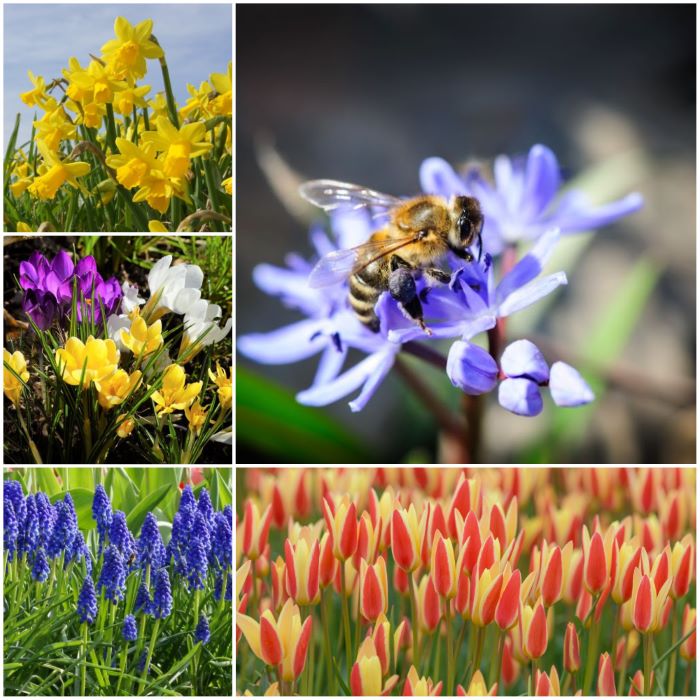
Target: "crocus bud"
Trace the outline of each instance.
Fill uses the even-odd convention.
[[[272,510],[269,504],[261,516],[257,505],[251,500],[247,500],[245,506],[243,528],[243,540],[242,545],[245,556],[254,562],[263,552],[266,546],[271,522]]]
[[[360,579],[360,612],[367,621],[375,622],[381,615],[386,614],[388,607],[388,586],[386,566],[384,557],[380,556],[375,564],[369,566],[364,559],[361,560]]]
[[[412,665],[408,673],[402,692],[402,696],[439,696],[441,692],[443,683],[441,681],[434,685],[431,678],[419,677],[415,667]]]
[[[396,674],[387,680],[386,684],[382,685],[382,671],[381,664],[372,639],[367,637],[360,647],[356,661],[352,668],[350,679],[351,692],[355,696],[370,696],[389,695],[400,678]]]
[[[333,509],[327,499],[323,501],[324,516],[333,544],[333,551],[335,558],[342,562],[352,556],[357,547],[357,533],[358,529],[356,504],[346,496]]]
[[[435,589],[440,596],[449,599],[453,598],[456,594],[457,585],[456,576],[456,567],[454,551],[452,541],[436,532],[434,536],[432,547],[431,570],[430,575]]]
[[[414,507],[412,503],[407,511],[402,508],[397,508],[392,515],[391,539],[393,556],[398,567],[409,573],[414,571],[421,565],[420,548],[420,532],[418,520]]]
[[[547,619],[543,603],[540,599],[533,608],[528,605],[521,605],[520,626],[520,634],[522,642],[522,649],[525,656],[529,659],[539,659],[545,652],[547,647],[548,641]]]
[[[577,672],[580,668],[581,664],[579,638],[574,624],[569,622],[566,627],[563,652],[563,668],[571,673]]]
[[[615,684],[614,672],[611,659],[608,653],[606,652],[599,657],[597,688],[597,694],[600,696],[617,696]]]
[[[692,629],[696,627],[696,609],[691,607],[686,603],[683,612],[682,623],[681,638],[687,635]],[[695,660],[696,656],[696,632],[694,632],[681,644],[679,652],[682,658],[689,662]]]
[[[285,543],[286,577],[286,588],[289,595],[298,605],[305,606],[317,604],[320,600],[319,577],[320,551],[318,540],[314,540],[310,549],[306,539],[301,539],[293,546],[288,538]]]

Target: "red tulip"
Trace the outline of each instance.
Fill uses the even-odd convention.
[[[615,684],[614,672],[610,655],[606,652],[599,657],[598,672],[597,691],[599,696],[617,696]]]
[[[563,668],[571,673],[575,673],[580,669],[581,665],[579,639],[574,623],[568,622],[565,633],[563,655]]]

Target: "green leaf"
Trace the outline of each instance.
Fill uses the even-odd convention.
[[[36,468],[36,478],[38,489],[45,492],[50,498],[55,494],[61,492],[61,487],[52,468],[46,467]]]
[[[132,532],[137,532],[139,531],[147,513],[155,508],[165,496],[170,489],[173,488],[173,484],[164,484],[147,496],[133,508],[127,516],[127,525]]]
[[[371,457],[358,440],[321,410],[303,406],[297,403],[290,392],[248,370],[238,368],[236,375],[237,415],[237,440],[273,457],[282,458],[285,462],[308,463],[354,463],[371,461]]]
[[[95,524],[92,518],[92,506],[94,495],[93,491],[82,488],[72,488],[67,491],[71,496],[73,500],[78,521],[78,525],[81,530],[86,531],[94,528]],[[61,491],[50,496],[50,501],[54,504],[65,496],[66,491]]]

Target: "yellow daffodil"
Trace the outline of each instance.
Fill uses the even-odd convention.
[[[86,69],[82,67],[76,56],[69,59],[69,69],[62,69],[62,74],[68,82],[68,86],[66,89],[66,94],[73,102],[86,104],[93,101],[93,88],[92,84],[87,84],[86,81],[74,82],[73,75],[78,74],[85,73]]]
[[[150,171],[158,167],[155,157],[154,148],[148,144],[140,147],[123,138],[116,138],[116,144],[120,154],[108,156],[106,160],[108,166],[116,171],[117,181],[125,187],[129,189],[140,186]]]
[[[92,128],[99,128],[106,113],[106,105],[95,102],[91,102],[83,107],[81,119],[83,124],[87,127]]]
[[[118,369],[114,374],[101,381],[95,380],[95,386],[98,392],[98,400],[101,406],[106,409],[110,409],[114,406],[121,404],[127,397],[141,382],[141,372],[137,370],[130,375],[122,369]]]
[[[126,78],[135,79],[143,77],[146,73],[146,59],[155,59],[163,57],[163,52],[160,46],[151,39],[153,21],[149,19],[145,20],[134,26],[123,17],[116,17],[114,25],[115,38],[105,43],[101,49],[103,58],[108,64],[114,75],[122,79]]]
[[[20,98],[28,107],[37,106],[41,107],[48,98],[46,94],[46,86],[44,78],[41,76],[35,76],[29,69],[27,73],[30,80],[33,85],[33,89],[20,94]]]
[[[189,424],[189,428],[195,435],[199,435],[203,426],[205,425],[208,409],[202,406],[198,399],[189,407],[185,407],[184,412]]]
[[[55,99],[49,98],[45,104],[46,111],[42,118],[33,122],[36,132],[36,138],[41,140],[53,151],[57,151],[62,140],[67,140],[75,138],[76,132],[76,128],[66,113],[61,105],[57,103]]]
[[[119,91],[115,94],[113,103],[115,112],[122,115],[131,115],[134,107],[144,108],[148,105],[143,97],[151,90],[150,86],[146,85],[138,87],[132,85],[124,89]]]
[[[218,386],[218,395],[222,408],[226,410],[230,408],[232,404],[232,368],[231,366],[229,376],[227,377],[225,368],[224,370],[217,361],[216,374],[209,370],[208,371],[210,379]]]
[[[152,394],[152,398],[156,406],[157,415],[171,413],[176,410],[181,410],[190,406],[202,389],[202,382],[197,382],[186,384],[186,375],[184,369],[176,364],[171,364],[165,371],[161,389]]]
[[[210,117],[214,115],[209,111],[210,97],[213,91],[212,86],[207,82],[203,80],[198,89],[188,83],[187,87],[190,97],[185,105],[179,110],[180,114],[183,118],[194,117]],[[167,110],[165,115],[167,116]]]
[[[221,182],[222,187],[227,194],[232,195],[232,177],[230,177]]]
[[[87,388],[92,381],[101,382],[111,376],[117,369],[119,354],[115,343],[110,339],[106,340],[98,339],[90,335],[84,344],[78,337],[69,337],[64,347],[56,350],[56,362],[61,378],[68,384],[76,386],[80,384],[81,376],[83,388]]]
[[[153,99],[147,102],[148,106],[153,110],[153,117],[163,117],[168,118],[168,108],[167,101],[163,92],[158,92]]]
[[[154,232],[165,233],[169,232],[166,226],[161,222],[157,220],[148,220],[148,227],[150,232]]]
[[[209,104],[209,110],[215,115],[232,116],[232,62],[228,62],[228,74],[214,73],[210,75],[210,80],[218,94]]]
[[[135,426],[135,422],[134,418],[127,418],[127,414],[123,413],[117,417],[118,426],[117,427],[117,433],[118,437],[122,438],[126,438],[133,430]]]
[[[27,364],[23,354],[19,350],[11,354],[7,349],[3,349],[4,361],[14,372],[14,373],[5,366],[3,374],[3,386],[5,395],[15,406],[18,405],[22,387],[24,383],[26,383],[30,376],[27,370]],[[15,374],[19,375],[19,378]]]
[[[127,86],[126,82],[116,79],[115,75],[102,63],[95,60],[92,60],[85,71],[77,71],[72,73],[71,82],[80,90],[86,93],[92,92],[92,101],[102,104],[110,103],[113,101],[115,93],[126,88]]]
[[[41,141],[37,141],[37,146],[44,160],[47,170],[33,180],[27,189],[31,194],[40,199],[45,200],[53,199],[61,186],[66,183],[78,189],[83,189],[76,179],[88,174],[92,168],[87,162],[69,162],[61,159],[60,155],[53,152]]]
[[[32,182],[33,178],[29,175],[30,171],[30,167],[28,163],[24,162],[17,165],[14,170],[13,174],[17,176],[17,180],[16,180],[10,184],[10,189],[14,197],[20,197]]]
[[[212,146],[206,139],[206,130],[204,124],[200,122],[185,125],[178,129],[166,118],[160,116],[155,122],[157,131],[144,132],[141,137],[143,143],[151,143],[155,146],[156,150],[165,154],[163,172],[170,177],[181,177],[185,175],[189,167],[189,159],[208,153]]]
[[[149,326],[144,319],[138,313],[138,306],[135,310],[137,315],[132,319],[130,330],[121,329],[120,334],[120,339],[123,345],[133,352],[137,356],[145,356],[155,351],[162,346],[163,342],[161,321],[159,320]]]
[[[191,205],[191,200],[186,191],[183,178],[170,177],[165,174],[162,169],[153,169],[146,176],[142,178],[141,186],[133,198],[134,202],[146,201],[153,208],[162,214],[166,211],[173,196],[177,197]]]

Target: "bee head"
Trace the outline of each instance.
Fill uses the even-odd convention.
[[[479,258],[481,254],[481,233],[483,226],[483,215],[478,200],[468,196],[456,196],[453,202],[455,223],[450,232],[448,243],[452,251],[459,257],[466,259],[470,259],[469,247],[479,238]]]

